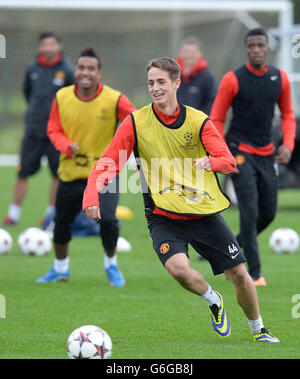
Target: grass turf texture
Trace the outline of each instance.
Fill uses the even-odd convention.
[[[109,286],[103,268],[103,250],[97,237],[73,238],[70,247],[70,263],[71,277],[69,282],[39,285],[34,281],[46,272],[53,263],[53,251],[46,257],[28,257],[21,254],[17,244],[18,234],[27,227],[38,225],[38,221],[43,215],[48,199],[49,177],[47,168],[43,168],[40,173],[30,180],[30,189],[25,201],[20,225],[8,229],[15,241],[9,254],[0,257],[0,293],[6,297],[6,319],[0,319],[0,358],[66,358],[66,343],[68,335],[77,327],[88,324],[95,324],[106,330],[113,340],[113,359],[140,358],[198,359],[208,358],[300,358],[300,341],[299,337],[300,319],[292,317],[292,295],[299,293],[300,251],[293,255],[276,255],[269,250],[268,241],[271,232],[278,227],[291,227],[299,232],[300,190],[285,190],[280,192],[278,213],[275,221],[259,238],[263,270],[268,283],[267,287],[258,288],[261,312],[265,324],[281,341],[280,345],[258,344],[253,342],[247,322],[236,301],[232,284],[225,279],[224,275],[213,277],[209,263],[197,260],[197,254],[191,249],[190,254],[192,266],[200,271],[213,288],[221,292],[232,327],[231,337],[223,340],[213,331],[206,302],[182,289],[167,273],[160,263],[153,249],[144,217],[141,194],[121,194],[120,204],[129,206],[134,213],[134,219],[122,221],[121,234],[133,244],[131,253],[118,253],[118,262],[126,281],[126,288],[113,288]],[[6,214],[15,177],[15,169],[1,167],[1,192],[0,211],[1,219]],[[233,207],[222,213],[234,232],[238,232],[238,210]]]

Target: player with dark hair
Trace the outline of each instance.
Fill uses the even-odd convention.
[[[167,57],[151,60],[147,67],[148,89],[153,102],[127,116],[121,124],[106,152],[94,167],[89,177],[83,200],[83,208],[87,216],[94,219],[101,219],[104,203],[99,202],[98,191],[103,189],[119,172],[125,165],[127,159],[120,159],[118,151],[124,150],[128,159],[132,151],[135,153],[141,179],[146,215],[154,249],[163,265],[173,278],[185,289],[207,301],[211,313],[213,329],[222,337],[228,337],[231,331],[230,323],[226,314],[222,297],[218,292],[214,291],[201,274],[191,267],[188,254],[188,243],[208,260],[215,275],[225,273],[234,285],[238,303],[245,313],[255,341],[262,342],[279,343],[278,339],[270,334],[264,327],[259,311],[256,289],[243,263],[245,259],[234,236],[219,213],[229,207],[230,203],[227,197],[221,192],[216,174],[232,172],[237,165],[225,142],[205,113],[177,102],[177,91],[180,85],[180,68],[176,61]]]
[[[47,38],[53,38],[59,43],[61,43],[61,39],[59,35],[56,33],[52,31],[46,31],[42,33],[41,33],[38,38],[39,41],[41,41]]]
[[[229,72],[223,77],[210,116],[219,131],[223,136],[227,110],[232,107],[233,114],[229,129],[226,134],[226,141],[237,162],[237,167],[232,178],[238,201],[240,213],[240,232],[237,238],[244,251],[247,261],[250,274],[256,286],[266,286],[267,282],[261,270],[257,237],[275,218],[277,203],[277,180],[276,165],[288,164],[294,148],[296,122],[293,111],[289,79],[285,71],[267,63],[267,55],[269,51],[267,34],[263,28],[257,28],[249,31],[245,37],[245,46],[248,62],[235,70]],[[276,103],[278,104],[281,112],[281,123],[283,138],[283,142],[275,154],[272,138],[272,122]]]
[[[94,164],[105,151],[111,141],[116,130],[118,121],[122,120],[135,109],[125,95],[101,83],[102,72],[100,59],[92,48],[87,48],[79,56],[75,71],[76,84],[58,91],[53,102],[48,125],[48,136],[60,154],[58,173],[60,181],[57,193],[54,235],[55,260],[54,265],[44,276],[37,280],[38,283],[56,282],[68,280],[70,276],[69,267],[69,243],[72,237],[72,223],[81,210],[82,198],[89,174]],[[119,197],[118,184],[118,178],[110,184],[108,190],[99,194],[103,208],[103,217],[101,221],[100,234],[105,252],[104,257],[104,267],[110,285],[120,287],[125,286],[125,281],[117,265],[116,249],[119,229],[115,213]]]
[[[17,179],[14,186],[12,203],[9,208],[8,214],[3,221],[3,225],[7,226],[18,224],[20,217],[22,204],[28,189],[28,178],[35,174],[39,170],[42,156],[47,157],[53,179],[50,189],[49,200],[49,205],[46,211],[46,218],[52,217],[55,211],[55,200],[57,187],[58,183],[57,172],[59,153],[52,145],[47,135],[47,123],[52,101],[57,91],[63,87],[74,83],[73,68],[66,60],[62,52],[62,47],[59,36],[52,32],[44,32],[38,37],[39,47],[39,53],[36,61],[29,66],[26,71],[23,87],[23,92],[28,104],[25,121],[25,133],[22,142],[20,158],[20,162]]]
[[[256,28],[249,30],[246,34],[244,38],[244,43],[246,47],[247,45],[249,36],[250,37],[255,36],[255,37],[259,36],[264,37],[266,43],[268,44],[269,40],[268,34],[264,28],[260,27]]]

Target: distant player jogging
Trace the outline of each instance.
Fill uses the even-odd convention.
[[[223,273],[233,282],[238,302],[246,316],[255,341],[261,342],[278,343],[278,339],[265,329],[260,315],[256,289],[243,263],[245,259],[234,236],[219,213],[229,207],[229,199],[221,192],[215,172],[227,173],[234,170],[236,163],[226,144],[206,114],[193,108],[178,104],[176,95],[180,84],[180,66],[172,58],[162,57],[151,61],[147,66],[148,78],[148,89],[153,103],[134,112],[124,119],[105,153],[95,166],[89,177],[83,200],[83,209],[88,217],[100,220],[102,208],[101,199],[99,204],[98,191],[105,187],[119,172],[124,166],[132,151],[135,155],[139,169],[144,197],[145,211],[154,248],[161,262],[174,279],[184,288],[207,301],[211,314],[213,329],[222,337],[228,337],[231,332],[231,326],[225,310],[222,296],[209,285],[201,274],[191,267],[188,254],[188,243],[209,261],[215,275]],[[160,161],[164,163],[159,168],[156,164]],[[119,151],[125,151],[120,160]],[[182,169],[183,162],[187,166]],[[171,161],[173,165],[169,171]]]
[[[72,225],[76,216],[80,213],[82,206],[82,199],[88,176],[94,164],[105,151],[112,139],[117,127],[118,121],[122,121],[129,114],[136,109],[124,94],[105,85],[100,82],[102,74],[101,62],[95,51],[91,48],[87,48],[81,53],[76,65],[75,74],[76,81],[75,85],[69,86],[58,92],[53,102],[48,125],[48,135],[55,148],[61,152],[58,171],[59,183],[56,200],[56,208],[54,234],[55,259],[53,267],[43,276],[36,281],[40,283],[56,282],[68,280],[70,276],[69,265],[69,243],[72,237]],[[119,198],[118,177],[110,185],[109,190],[99,194],[104,210],[101,222],[100,235],[105,252],[104,257],[104,267],[110,286],[121,287],[125,286],[125,280],[117,264],[116,250],[119,233],[118,221],[115,214]]]
[[[277,202],[277,181],[276,164],[283,165],[288,163],[294,148],[296,123],[292,106],[290,84],[286,72],[267,63],[267,55],[269,51],[267,34],[261,27],[249,31],[245,37],[245,46],[249,61],[235,70],[228,73],[222,79],[210,116],[222,136],[224,132],[224,123],[228,109],[232,106],[233,116],[225,138],[231,152],[236,157],[237,167],[232,178],[238,201],[240,216],[240,232],[237,238],[240,245],[244,250],[250,274],[256,286],[266,286],[267,282],[262,272],[257,237],[273,220],[276,214]],[[283,142],[275,155],[274,146],[272,140],[272,123],[276,103],[278,104],[281,112],[281,125],[283,137]]]
[[[23,87],[23,93],[28,103],[25,119],[25,132],[22,141],[20,156],[20,163],[18,169],[18,175],[14,185],[12,202],[9,207],[7,216],[3,219],[2,224],[5,226],[10,226],[17,225],[20,221],[23,202],[28,191],[29,179],[39,171],[41,164],[41,158],[46,155],[52,178],[51,185],[49,191],[49,203],[45,213],[44,221],[52,218],[55,212],[55,201],[58,184],[57,170],[59,159],[59,153],[50,141],[47,135],[47,123],[53,99],[57,91],[62,88],[73,84],[75,80],[73,72],[73,68],[69,63],[62,51],[62,45],[60,37],[56,33],[50,32],[44,32],[39,37],[39,53],[35,61],[27,67]]]

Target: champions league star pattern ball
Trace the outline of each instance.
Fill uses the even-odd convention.
[[[44,231],[38,228],[33,227],[25,230],[21,233],[18,239],[18,242],[21,252],[26,255],[40,256],[44,256],[51,250],[52,244],[49,235]]]
[[[279,228],[273,232],[270,238],[269,243],[270,248],[277,254],[291,254],[295,253],[298,249],[299,245],[299,237],[297,233],[297,232],[292,229],[288,228]]]
[[[112,349],[112,344],[111,340],[109,336],[104,330],[99,327],[92,325],[86,325],[74,330],[70,335],[67,342],[67,353],[70,359],[107,359],[111,357]]]
[[[3,255],[9,252],[12,246],[12,238],[10,234],[5,230],[4,229],[0,229],[0,255]]]

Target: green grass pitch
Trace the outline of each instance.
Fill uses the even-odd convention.
[[[126,280],[126,288],[113,288],[108,285],[103,268],[103,250],[98,237],[73,238],[70,247],[70,263],[71,277],[69,282],[53,284],[39,285],[34,282],[53,264],[53,250],[45,257],[28,257],[21,254],[18,248],[17,239],[21,231],[30,226],[38,226],[48,200],[49,175],[47,169],[43,168],[40,173],[30,180],[30,189],[23,207],[21,223],[16,227],[8,229],[13,236],[14,244],[9,254],[0,257],[0,293],[6,297],[6,318],[0,319],[0,358],[59,358],[67,358],[66,343],[68,335],[77,327],[88,324],[98,325],[108,332],[113,342],[113,359],[148,359],[257,358],[300,358],[300,318],[293,317],[292,309],[297,305],[291,301],[293,296],[300,293],[300,251],[293,255],[276,255],[269,250],[268,241],[271,232],[278,227],[291,227],[299,232],[300,190],[281,190],[279,197],[279,210],[275,221],[259,238],[264,275],[268,282],[268,287],[258,288],[261,312],[266,327],[282,341],[279,345],[263,345],[252,342],[248,323],[236,302],[232,284],[222,275],[214,277],[207,262],[199,261],[195,252],[190,250],[191,265],[202,273],[211,286],[222,293],[232,326],[231,336],[223,340],[213,331],[206,302],[182,289],[169,275],[161,265],[152,247],[145,221],[141,194],[121,194],[120,204],[129,206],[134,213],[134,219],[122,221],[121,235],[130,241],[133,247],[131,253],[118,253],[118,262]],[[0,167],[1,189],[0,213],[1,219],[6,214],[15,177],[15,169]],[[238,230],[238,211],[234,206],[222,214],[236,234]]]

